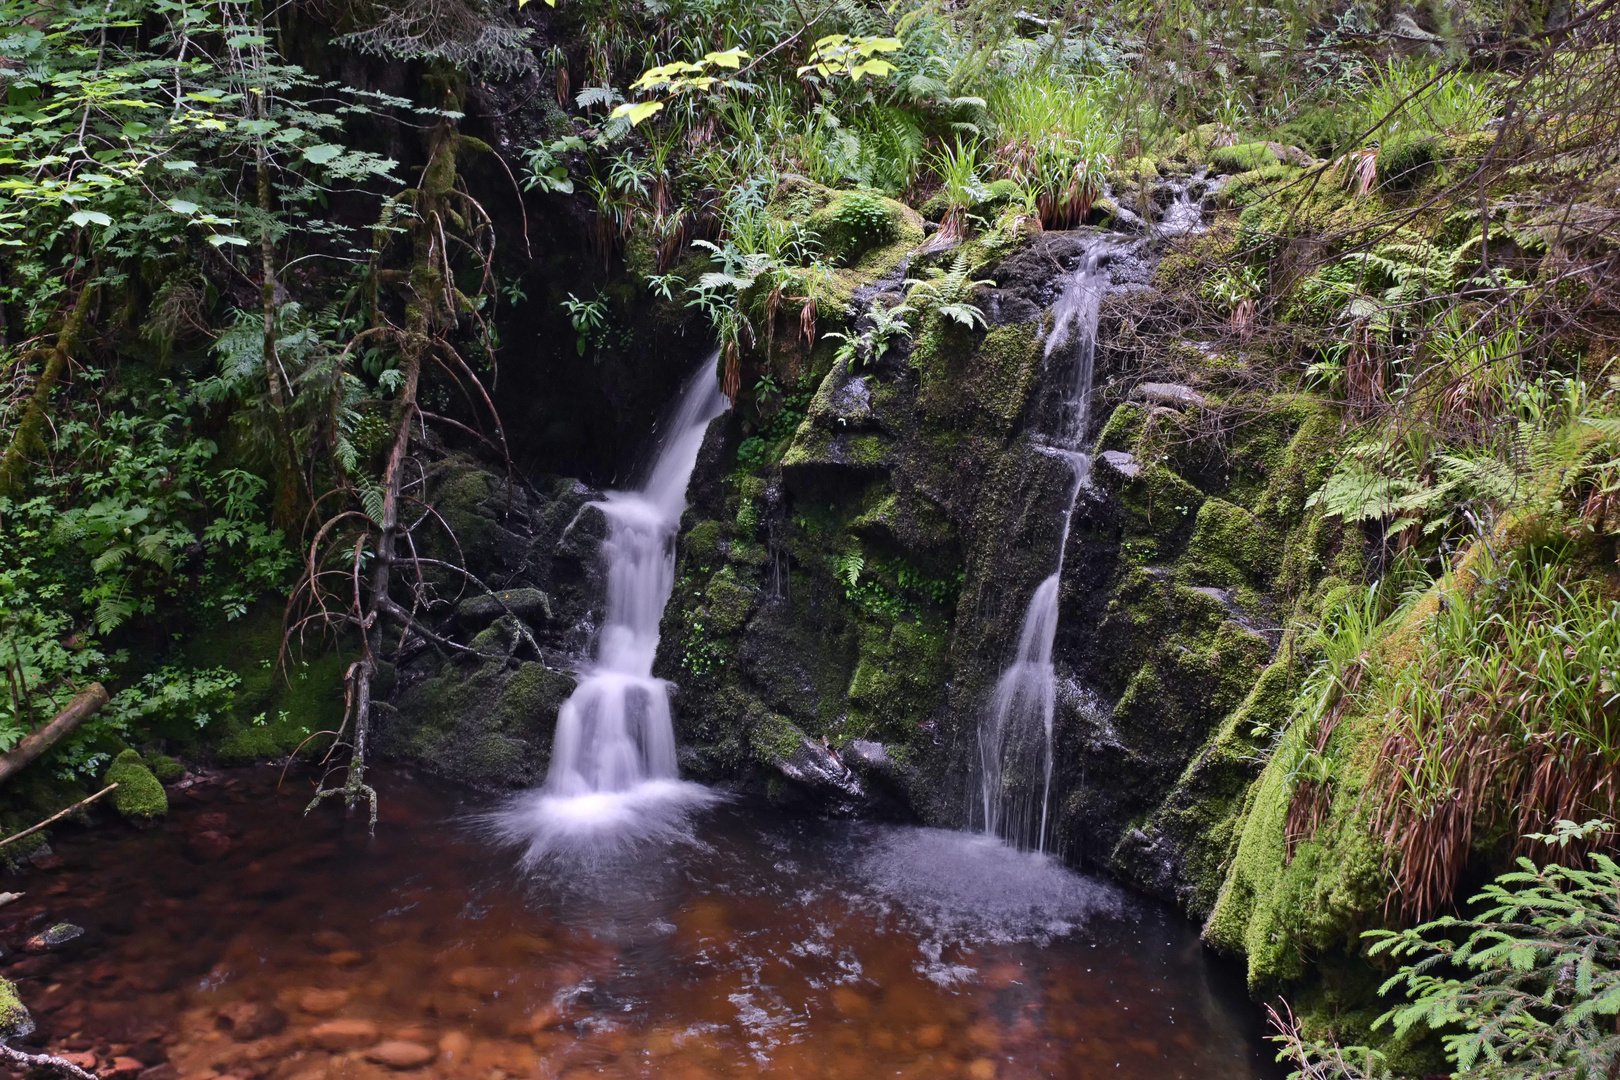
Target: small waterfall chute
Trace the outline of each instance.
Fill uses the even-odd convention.
[[[1057,682],[1052,656],[1058,621],[1060,584],[1069,530],[1079,493],[1089,480],[1091,459],[1086,443],[1100,304],[1109,277],[1100,265],[1110,248],[1099,239],[1088,247],[1079,267],[1069,274],[1052,309],[1052,325],[1045,343],[1045,358],[1066,354],[1073,362],[1073,376],[1063,397],[1060,423],[1036,449],[1066,462],[1071,478],[1054,571],[1037,586],[1026,608],[1015,653],[999,677],[979,726],[975,770],[977,804],[969,812],[979,828],[1018,846],[1045,852],[1047,842]]]
[[[554,854],[598,854],[679,831],[689,809],[715,800],[710,789],[679,779],[668,683],[652,675],[662,615],[673,589],[676,533],[686,505],[686,492],[709,423],[729,407],[715,380],[713,356],[685,385],[644,483],[632,491],[611,491],[594,504],[607,518],[608,530],[600,552],[606,569],[606,610],[591,662],[580,671],[574,694],[560,706],[548,775],[543,786],[521,796],[490,820],[501,839],[528,845],[524,861],[534,863]]]

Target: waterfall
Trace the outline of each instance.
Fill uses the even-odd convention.
[[[1100,239],[1089,245],[1079,267],[1068,276],[1052,311],[1053,324],[1045,343],[1046,360],[1065,352],[1073,362],[1073,377],[1064,396],[1059,427],[1035,448],[1066,462],[1071,480],[1054,571],[1037,586],[1025,611],[1016,652],[999,677],[978,729],[978,802],[977,815],[982,829],[1018,845],[1044,851],[1047,840],[1056,685],[1052,654],[1058,620],[1059,588],[1070,525],[1079,494],[1089,477],[1091,460],[1086,441],[1100,302],[1109,277],[1099,264],[1109,248]]]
[[[673,588],[676,534],[686,505],[686,491],[709,423],[729,406],[716,381],[713,356],[684,385],[645,481],[633,491],[609,491],[597,503],[609,526],[600,551],[606,568],[606,611],[591,662],[580,671],[575,691],[559,710],[548,775],[543,787],[525,794],[491,818],[495,832],[504,839],[528,844],[528,863],[562,851],[596,853],[679,829],[686,809],[714,798],[707,788],[679,780],[667,682],[652,675],[661,618]]]

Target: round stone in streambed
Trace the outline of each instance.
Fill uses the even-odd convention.
[[[309,1038],[317,1046],[328,1051],[339,1052],[371,1046],[378,1041],[380,1033],[377,1025],[369,1021],[357,1019],[336,1019],[318,1025],[309,1032]]]
[[[398,1070],[405,1070],[419,1068],[434,1060],[436,1053],[432,1049],[417,1043],[401,1040],[390,1040],[378,1044],[366,1051],[365,1056],[369,1061]]]

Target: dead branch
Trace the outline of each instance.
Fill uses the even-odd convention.
[[[0,841],[0,848],[38,832],[59,820],[87,806],[120,786],[118,782],[114,782],[84,799],[60,811],[41,822]]]
[[[110,700],[108,693],[100,682],[91,684],[79,693],[43,727],[27,736],[14,748],[0,757],[0,784],[4,783],[76,729]]]

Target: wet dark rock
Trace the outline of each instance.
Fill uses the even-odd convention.
[[[27,857],[30,864],[37,869],[49,871],[59,869],[66,864],[61,856],[55,853],[47,843],[35,848]]]
[[[1123,479],[1135,479],[1141,472],[1141,467],[1132,454],[1120,451],[1105,451],[1097,456],[1097,464],[1102,468],[1115,474]]]
[[[789,721],[779,716],[769,716],[757,727],[751,738],[751,744],[757,757],[813,799],[835,811],[848,812],[854,809],[866,794],[858,778],[831,749],[810,737]]]
[[[23,951],[30,953],[42,953],[56,951],[83,937],[85,929],[72,923],[62,922],[53,925],[29,938],[23,945]]]
[[[544,625],[544,621],[550,617],[550,598],[539,589],[524,587],[479,595],[462,601],[456,608],[456,619],[464,629],[477,631],[503,615],[514,615],[528,623]]]
[[[1134,399],[1175,408],[1204,407],[1207,401],[1203,396],[1188,386],[1171,383],[1150,382],[1137,385],[1130,396]]]

